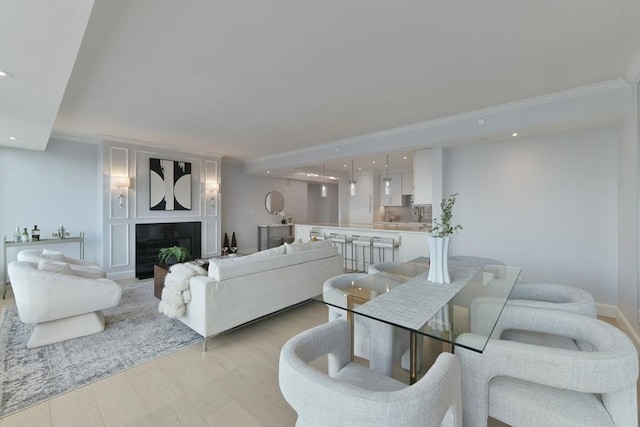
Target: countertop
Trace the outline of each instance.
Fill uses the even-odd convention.
[[[431,232],[431,224],[427,223],[413,222],[374,222],[374,229],[397,230],[401,230]]]
[[[305,224],[309,226],[323,228],[340,228],[344,229],[368,231],[375,230],[382,230],[425,234],[431,231],[431,225],[426,223],[391,222],[376,222],[372,225],[368,224],[350,224],[344,223],[340,224],[334,223],[327,223]]]

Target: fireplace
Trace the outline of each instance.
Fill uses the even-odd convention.
[[[158,259],[159,250],[164,247],[175,246],[182,246],[188,249],[193,258],[200,258],[201,254],[201,222],[179,222],[172,223],[136,224],[136,278],[141,279],[153,277],[153,268]]]

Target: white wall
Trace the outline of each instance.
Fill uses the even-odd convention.
[[[338,185],[334,184],[327,184],[327,197],[325,198],[321,197],[321,184],[309,183],[308,186],[308,213],[307,222],[311,224],[317,224],[338,223],[338,210],[339,206],[338,193]]]
[[[269,214],[265,207],[265,199],[268,192],[275,190],[279,191],[284,195],[286,215],[293,217],[294,223],[307,223],[307,183],[300,181],[249,175],[244,174],[242,165],[230,160],[224,159],[222,165],[221,197],[222,215],[222,227],[220,235],[221,240],[226,232],[231,240],[232,232],[236,232],[237,243],[240,250],[257,250],[257,225],[262,224],[275,224],[280,222],[280,217]]]
[[[638,231],[638,172],[640,159],[638,157],[638,128],[640,124],[640,112],[638,106],[638,83],[640,76],[636,76],[631,85],[633,89],[633,100],[631,109],[620,129],[620,146],[618,158],[618,288],[617,306],[623,317],[622,323],[640,335],[640,326],[638,322],[638,312],[640,301],[638,295]]]
[[[98,242],[101,231],[98,221],[98,214],[100,203],[100,195],[98,191],[98,168],[99,146],[67,141],[51,140],[45,151],[35,151],[0,147],[0,219],[0,233],[11,240],[16,226],[27,227],[29,233],[36,223],[41,231],[41,239],[49,237],[62,224],[72,235],[77,235],[82,230],[85,234],[85,259],[98,259],[101,246]],[[72,256],[78,256],[78,245],[69,244],[57,248]],[[15,259],[15,249],[7,256],[11,259]]]
[[[454,208],[454,223],[461,223],[465,228],[452,238],[451,253],[489,257],[523,268],[522,277],[528,281],[545,281],[576,286],[591,292],[598,303],[617,305],[617,224],[618,220],[617,179],[617,157],[618,135],[616,127],[609,127],[585,131],[451,149],[445,151],[445,194],[460,193]]]

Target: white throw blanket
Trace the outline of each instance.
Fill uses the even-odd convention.
[[[201,267],[191,263],[185,263],[181,264],[176,264],[170,267],[170,270],[166,277],[158,309],[159,312],[171,318],[182,317],[186,311],[186,304],[190,302],[191,298],[189,281],[191,277],[198,275],[205,275],[208,273]]]

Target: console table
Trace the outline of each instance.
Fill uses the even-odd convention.
[[[258,251],[261,251],[263,249],[267,249],[280,245],[271,245],[272,234],[278,234],[272,237],[279,237],[293,241],[293,232],[294,224],[274,224],[272,225],[258,225]],[[266,232],[266,244],[264,248],[262,242],[264,232]],[[283,236],[281,231],[279,231],[284,229],[288,233]]]
[[[53,245],[73,243],[79,243],[79,253],[80,259],[84,259],[84,233],[80,232],[78,237],[70,237],[50,239],[43,239],[35,241],[18,242],[14,241],[7,241],[6,236],[3,237],[3,257],[2,259],[4,267],[3,288],[3,298],[5,300],[7,288],[10,284],[8,280],[7,264],[8,266],[7,257],[7,249],[15,247],[23,247],[45,245]]]

